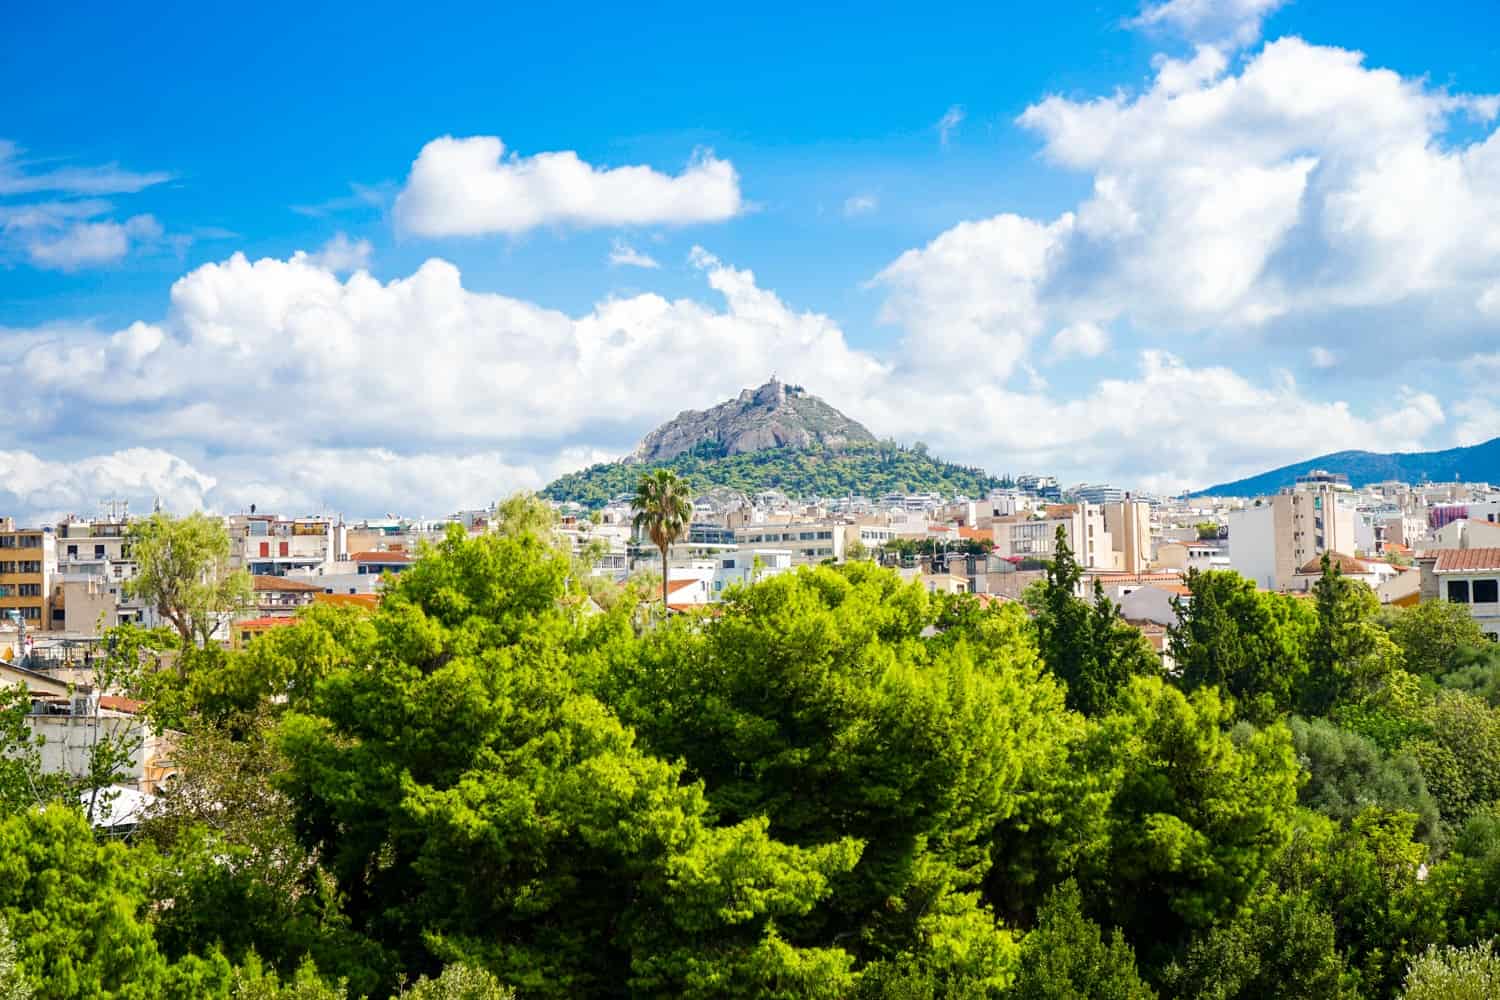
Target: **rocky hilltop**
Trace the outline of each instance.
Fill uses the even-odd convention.
[[[804,449],[835,448],[875,443],[875,437],[863,426],[820,399],[805,392],[800,386],[788,385],[774,378],[758,388],[743,390],[737,397],[704,411],[686,410],[648,434],[623,462],[633,465],[662,463],[707,444],[718,454],[726,456],[780,448]]]

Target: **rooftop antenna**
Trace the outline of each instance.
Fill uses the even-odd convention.
[[[112,522],[119,522],[124,520],[128,514],[128,500],[117,497],[100,498],[98,503],[101,511],[108,514]]]

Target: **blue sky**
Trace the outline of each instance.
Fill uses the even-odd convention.
[[[1204,484],[1324,451],[1452,446],[1500,434],[1500,138],[1500,12],[1466,5],[1364,5],[1264,0],[1169,0],[1160,4],[988,5],[917,17],[907,4],[848,11],[761,7],[752,15],[688,5],[555,11],[371,4],[345,13],[269,3],[227,19],[201,6],[31,8],[12,13],[0,45],[0,88],[21,98],[0,115],[0,356],[25,382],[0,437],[0,507],[30,514],[91,505],[102,492],[164,497],[172,506],[337,506],[352,514],[474,506],[587,461],[612,456],[678,408],[707,405],[771,373],[802,383],[878,430],[990,468],[1161,489]]]

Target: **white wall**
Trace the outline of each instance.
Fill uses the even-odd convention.
[[[1276,589],[1276,539],[1274,506],[1269,504],[1230,512],[1228,516],[1230,565],[1237,573],[1251,580],[1259,587],[1269,590]]]

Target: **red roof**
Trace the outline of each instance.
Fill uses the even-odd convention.
[[[351,560],[358,563],[393,564],[403,564],[413,562],[413,557],[404,551],[375,551],[373,552],[359,552],[351,554]]]
[[[1369,567],[1361,561],[1351,556],[1335,552],[1328,553],[1333,565],[1337,566],[1344,575],[1361,575],[1369,572]],[[1320,556],[1307,562],[1296,572],[1300,575],[1322,575],[1322,557]]]
[[[1434,572],[1500,571],[1500,548],[1477,548],[1473,549],[1447,549],[1438,551]]]
[[[258,630],[297,624],[298,619],[291,616],[282,616],[278,617],[262,617],[242,620],[234,622],[232,627],[237,630],[243,630],[247,629]]]
[[[704,582],[696,578],[688,578],[668,582],[667,587],[668,594],[674,593],[684,588]]]
[[[283,577],[264,575],[253,575],[253,590],[261,592],[284,592],[291,593],[320,592],[324,589],[317,585]]]
[[[110,695],[102,695],[98,701],[101,708],[124,712],[131,714],[137,714],[144,706],[144,702],[120,696]]]
[[[315,602],[336,605],[356,606],[372,609],[378,607],[380,600],[380,595],[372,593],[350,594],[336,594],[320,593],[313,596]]]

